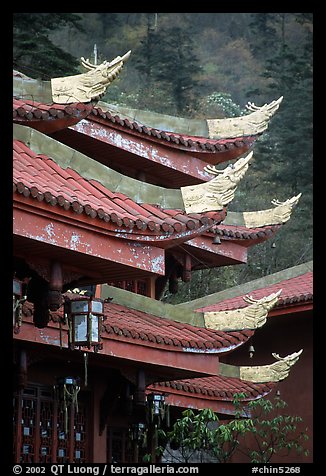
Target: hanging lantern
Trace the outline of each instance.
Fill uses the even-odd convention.
[[[100,299],[82,295],[78,295],[77,297],[65,299],[65,314],[68,320],[69,332],[69,344],[71,349],[78,347],[84,347],[93,348],[95,352],[102,349],[101,338],[101,329],[104,318],[104,302]]]
[[[152,415],[161,416],[159,415],[164,415],[164,408],[165,396],[162,394],[158,394],[152,393],[147,396],[147,399],[151,407]]]
[[[170,410],[169,406],[165,402],[165,395],[163,394],[150,393],[147,397],[147,401],[149,413],[150,422],[155,425],[159,427],[164,423],[166,427],[170,426]]]

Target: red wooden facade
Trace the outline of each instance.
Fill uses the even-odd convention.
[[[261,133],[219,139],[178,133],[150,127],[109,111],[94,102],[63,105],[27,99],[14,90],[13,195],[14,278],[21,281],[27,298],[14,312],[14,462],[40,462],[139,462],[145,450],[132,437],[133,425],[147,420],[146,394],[155,389],[169,394],[169,403],[176,417],[179,409],[190,405],[199,408],[210,406],[222,416],[232,414],[231,393],[245,389],[250,400],[272,392],[275,383],[251,383],[223,374],[220,363],[233,363],[235,368],[244,360],[230,359],[257,333],[253,330],[217,331],[205,327],[199,307],[183,312],[182,308],[164,306],[159,300],[167,283],[173,288],[179,278],[188,282],[193,271],[205,266],[216,267],[247,262],[247,249],[272,237],[282,224],[269,224],[256,228],[223,224],[228,208],[189,214],[180,205],[180,187],[204,183],[211,179],[203,167],[237,159],[250,149]],[[64,300],[73,297],[73,288],[96,287],[96,297],[102,294],[100,286],[108,284],[121,291],[122,301],[117,296],[105,303],[101,351],[94,352],[87,348],[72,349],[68,343],[69,328],[65,319]],[[78,395],[67,404],[57,393],[58,379],[79,378]],[[188,395],[195,379],[201,379],[197,398]],[[219,245],[212,243],[217,234],[221,240]],[[288,353],[293,349],[284,347],[279,351]],[[298,349],[293,333],[293,346]]]

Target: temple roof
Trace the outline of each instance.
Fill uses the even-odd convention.
[[[150,386],[149,390],[165,393],[172,399],[174,405],[187,406],[191,406],[189,398],[194,398],[192,405],[197,408],[211,408],[215,401],[227,400],[232,401],[234,393],[245,392],[248,396],[248,400],[261,397],[267,394],[275,387],[276,383],[271,382],[265,383],[256,383],[236,378],[220,376],[208,377],[162,382],[158,382]],[[253,288],[249,294],[258,299],[269,294],[282,290],[273,309],[269,311],[269,316],[276,315],[286,308],[290,312],[294,312],[292,306],[296,304],[313,303],[313,280],[312,261],[292,268],[287,269],[270,276],[276,283],[263,286],[264,278],[252,282]],[[198,312],[226,311],[244,308],[248,305],[244,299],[244,295],[236,295],[236,296],[208,306],[197,308]],[[202,401],[196,403],[200,397]]]
[[[148,390],[163,392],[170,396],[173,394],[179,397],[191,397],[204,399],[206,402],[206,406],[211,408],[215,401],[225,401],[232,402],[234,398],[234,393],[245,393],[246,395],[243,401],[248,401],[265,396],[273,390],[276,384],[272,382],[257,384],[231,377],[218,376],[214,377],[205,377],[189,379],[182,379],[174,381],[157,382],[147,387]],[[195,408],[204,408],[204,403],[203,405]]]
[[[35,199],[41,215],[44,210],[53,216],[73,212],[93,230],[103,225],[113,237],[123,241],[133,239],[162,248],[162,243],[174,238],[184,243],[210,230],[226,239],[243,240],[250,246],[250,240],[261,241],[271,236],[282,222],[261,223],[244,219],[244,223],[221,222],[226,216],[226,206],[233,197],[233,191],[220,186],[223,171],[217,171],[214,180],[209,174],[198,175],[196,184],[183,187],[188,198],[182,201],[183,191],[171,189],[161,196],[160,187],[126,177],[46,135],[58,132],[78,142],[78,134],[83,133],[90,142],[107,127],[136,137],[142,141],[146,139],[176,152],[182,151],[192,159],[198,159],[204,169],[205,163],[214,164],[241,157],[237,163],[228,169],[232,174],[237,167],[246,169],[251,155],[240,157],[251,148],[255,140],[267,129],[271,118],[279,108],[282,98],[260,107],[248,103],[249,115],[234,118],[197,120],[174,118],[142,111],[131,111],[103,103],[95,104],[121,69],[130,52],[123,56],[97,66],[82,58],[88,73],[62,78],[55,78],[49,82],[39,82],[14,72],[13,121],[21,128],[13,143],[14,191],[25,213],[31,203],[23,199]],[[240,308],[246,305],[241,295],[229,300],[194,308],[194,312],[189,312],[190,320],[185,315],[179,320],[153,313],[117,301],[106,302],[102,339],[110,344],[126,344],[151,350],[209,356],[211,365],[215,353],[218,366],[218,357],[244,344],[254,333],[254,329],[218,330],[203,326],[203,313],[207,312]],[[239,378],[212,373],[203,368],[196,375],[215,375],[211,377],[154,383],[151,388],[182,395],[189,393],[199,395],[209,400],[232,401],[235,392],[246,392],[248,400],[260,397],[270,392],[274,386],[271,366],[266,366],[265,383],[246,382],[245,376],[250,374],[251,368],[239,367]],[[308,283],[312,284],[312,272],[305,277],[283,284],[279,306],[312,299],[312,294],[306,291],[293,299],[294,292]],[[56,340],[50,341],[45,330],[33,327],[30,340],[58,346],[59,323],[63,310],[51,313],[50,331],[56,333]],[[256,300],[279,290],[279,284],[255,290],[252,295]],[[213,208],[206,204],[201,208],[200,197],[211,199],[216,190],[221,193],[222,198],[214,203]],[[275,357],[287,370],[299,357],[300,353],[285,358]],[[31,323],[33,304],[26,302],[23,309],[25,317]],[[93,138],[88,133],[94,124],[100,126]],[[181,307],[175,307],[176,315],[187,314]],[[133,359],[126,352],[126,345],[120,357]],[[255,380],[260,368],[254,368],[252,376]],[[276,380],[285,377],[283,372],[279,378],[276,370]],[[30,127],[44,133],[30,132]],[[47,251],[41,238],[43,253]],[[188,176],[187,168],[180,173]],[[155,200],[143,199],[156,195]],[[154,306],[163,307],[154,301]],[[30,139],[22,140],[29,135]]]
[[[206,296],[182,303],[176,305],[176,308],[183,309],[192,310],[200,312],[226,310],[246,307],[247,305],[243,298],[245,295],[249,294],[257,299],[272,293],[282,290],[277,303],[274,309],[270,311],[273,314],[281,311],[284,302],[285,306],[296,302],[304,304],[306,302],[312,304],[313,296],[313,260],[309,262],[294,266],[263,277]]]
[[[135,344],[183,352],[196,352],[223,353],[241,345],[246,342],[254,333],[249,330],[230,332],[222,332],[195,326],[159,317],[147,312],[133,309],[115,302],[104,303],[104,312],[107,319],[103,322],[104,330],[103,337],[107,337],[111,340],[129,341]]]
[[[196,376],[219,375],[219,356],[245,343],[253,333],[252,331],[234,332],[218,332],[203,328],[199,328],[186,323],[180,323],[155,316],[149,312],[137,311],[113,301],[104,305],[104,312],[105,318],[102,329],[101,340],[103,347],[98,356],[104,362],[108,359],[121,359],[126,363],[135,362],[149,369],[148,384],[158,380],[167,380],[177,378],[190,378]],[[50,319],[46,328],[38,328],[33,325],[33,314],[34,304],[26,301],[23,306],[23,324],[18,332],[14,334],[15,339],[27,341],[52,347],[52,349],[59,348],[69,351],[68,338],[68,324],[59,324],[63,317],[63,306],[56,311],[50,312]],[[73,297],[72,293],[66,292],[65,297]]]
[[[231,135],[221,138],[213,138],[207,137],[205,130],[201,131],[203,135],[192,135],[188,133],[178,133],[170,130],[168,125],[161,124],[161,128],[152,127],[141,122],[132,119],[127,115],[121,112],[113,106],[103,103],[101,103],[92,109],[91,113],[88,120],[97,122],[108,123],[113,127],[124,128],[132,134],[141,135],[152,140],[165,142],[169,147],[173,147],[191,152],[215,154],[223,153],[237,148],[241,149],[244,148],[248,149],[254,142],[259,134],[243,135],[245,134]],[[147,112],[148,117],[154,113]],[[215,160],[218,161],[217,155]],[[176,120],[180,118],[173,118]]]
[[[49,133],[71,126],[87,116],[93,110],[93,103],[84,103],[78,102],[67,104],[60,104],[54,103],[46,104],[30,99],[21,99],[13,97],[13,123],[26,124],[40,131]]]
[[[45,201],[53,206],[57,205],[66,209],[72,209],[79,214],[83,213],[94,219],[96,218],[123,228],[127,228],[126,233],[130,235],[133,228],[136,233],[157,233],[170,234],[199,229],[203,230],[210,227],[215,223],[220,221],[223,216],[218,212],[209,212],[201,214],[187,214],[181,209],[164,209],[158,206],[144,203],[139,204],[121,192],[112,192],[96,180],[86,179],[70,167],[64,169],[53,160],[44,154],[37,154],[21,141],[13,140],[13,167],[14,191],[35,198],[39,201]]]
[[[107,127],[117,133],[125,133],[135,141],[147,141],[154,146],[164,148],[151,154],[139,155],[139,160],[143,162],[137,166],[130,163],[133,154],[137,153],[134,145],[126,148],[123,162],[124,166],[148,171],[148,179],[155,181],[164,170],[169,172],[177,186],[190,185],[195,182],[210,180],[209,175],[200,169],[200,164],[189,164],[189,158],[195,161],[214,164],[238,158],[249,151],[255,141],[267,128],[271,118],[279,108],[282,98],[259,107],[249,103],[247,107],[249,114],[233,118],[213,119],[192,119],[169,116],[152,112],[125,108],[98,101],[107,88],[119,73],[130,54],[122,55],[109,62],[104,61],[101,65],[93,65],[87,60],[81,58],[82,65],[89,71],[78,75],[52,79],[51,82],[34,80],[14,70],[13,79],[14,83],[13,92],[14,99],[13,112],[13,122],[24,124],[46,133],[52,133],[61,131],[60,140],[79,150],[79,142],[82,146],[88,145],[79,140],[82,133],[86,141],[94,137],[98,139],[98,147],[103,140],[112,148],[115,143],[104,139],[94,127]],[[176,158],[171,156],[172,150],[186,153],[184,157]],[[119,167],[119,161],[111,151],[111,160]],[[163,152],[166,147],[171,150],[168,159]],[[73,136],[73,131],[77,132],[77,137]],[[93,153],[102,155],[100,151]]]
[[[107,342],[113,356],[116,355],[112,348],[114,341],[118,344],[130,344],[157,351],[162,350],[184,354],[196,356],[204,355],[211,359],[229,352],[247,342],[254,332],[249,330],[230,332],[224,332],[195,327],[189,324],[164,319],[142,311],[138,311],[114,302],[104,303],[105,320],[103,324],[102,341]],[[190,406],[197,408],[218,405],[216,409],[223,413],[223,409],[220,405],[221,402],[232,402],[234,393],[245,392],[246,396],[245,401],[260,398],[270,392],[275,386],[275,382],[256,383],[227,375],[223,375],[223,369],[222,374],[208,377],[171,380],[153,383],[147,386],[147,391],[159,391],[169,395],[167,401],[177,406],[183,406],[183,398],[188,396],[195,397]],[[59,345],[58,336],[52,333],[48,335],[46,330],[33,328],[34,342]],[[59,333],[58,322],[62,317],[62,307],[57,312],[51,312],[49,329],[55,329]],[[26,301],[23,307],[24,321],[29,322],[32,316],[33,304]],[[206,369],[202,367],[202,374],[212,373],[211,364]],[[144,351],[141,358],[147,363]],[[171,400],[173,394],[177,397],[177,401]],[[68,292],[64,295],[68,297],[74,296]],[[21,333],[26,330],[23,326]],[[195,399],[200,398],[200,403]],[[229,409],[232,414],[232,406]],[[66,326],[62,327],[63,332]]]
[[[111,119],[113,114],[116,113],[118,121],[125,121],[128,126],[132,123],[130,121],[142,128],[144,132],[155,136],[159,133],[163,132],[174,133],[163,138],[169,140],[173,137],[178,141],[179,137],[183,136],[186,144],[192,146],[197,137],[218,140],[239,137],[252,136],[260,134],[267,129],[270,118],[276,113],[284,97],[280,97],[279,99],[270,103],[259,107],[252,103],[248,103],[247,108],[250,114],[237,117],[217,119],[194,119],[175,117],[149,111],[144,111],[137,109],[130,109],[125,107],[115,106],[101,102],[98,106],[99,114]]]
[[[254,298],[259,299],[267,294],[276,292],[282,289],[282,290],[274,309],[271,313],[276,315],[278,307],[280,310],[282,307],[294,304],[299,304],[312,303],[313,299],[313,271],[308,271],[301,275],[279,281],[278,283],[258,288],[250,293]],[[199,308],[197,310],[203,312],[220,311],[225,311],[242,308],[247,306],[243,294],[238,296],[224,300],[218,303]]]

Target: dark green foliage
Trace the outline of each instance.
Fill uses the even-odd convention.
[[[160,452],[163,453],[163,447],[170,441],[170,448],[178,450],[179,463],[183,462],[188,463],[195,457],[197,462],[209,461],[223,463],[228,463],[233,455],[241,454],[246,456],[251,463],[268,463],[275,454],[279,457],[290,454],[308,454],[304,444],[308,438],[306,431],[299,428],[303,421],[301,417],[289,415],[284,411],[288,404],[277,396],[272,400],[264,398],[250,401],[243,405],[242,400],[247,396],[243,393],[234,394],[234,417],[225,422],[220,421],[218,414],[209,409],[204,409],[200,411],[194,411],[190,409],[184,410],[180,418],[176,420],[171,430],[160,434],[161,442]],[[170,458],[167,453],[166,458]]]
[[[49,39],[49,35],[53,30],[57,30],[65,26],[69,26],[75,28],[80,29],[79,23],[80,18],[77,14],[69,13],[14,13],[13,20],[13,67],[31,77],[35,78],[48,80],[56,76],[78,73],[78,63],[76,59],[62,48],[56,45]]]
[[[136,58],[135,67],[143,76],[144,87],[143,88],[143,97],[159,96],[162,101],[161,107],[159,112],[171,112],[171,107],[174,114],[179,115],[186,115],[194,110],[197,99],[196,92],[196,88],[197,84],[196,77],[200,71],[199,63],[194,53],[194,45],[193,40],[186,27],[174,26],[162,29],[152,27],[153,18],[149,17],[146,37],[141,41],[141,45],[135,52]],[[170,106],[170,111],[165,109],[167,104]],[[150,107],[150,103],[146,106]]]
[[[304,420],[299,416],[288,415],[285,411],[287,407],[287,402],[276,396],[274,400],[265,399],[263,398],[249,402],[248,407],[249,411],[253,414],[252,419],[253,424],[251,434],[253,438],[248,443],[247,439],[248,435],[245,435],[241,443],[241,452],[249,457],[251,463],[266,463],[271,461],[273,455],[285,456],[294,453],[308,455],[308,450],[305,449],[305,443],[308,439],[307,428],[301,429]]]

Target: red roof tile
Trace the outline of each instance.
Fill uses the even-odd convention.
[[[204,226],[208,227],[220,221],[222,217],[220,212],[208,212],[201,214],[186,214],[183,210],[169,209],[163,209],[158,206],[147,204],[138,204],[123,194],[111,192],[96,180],[88,180],[84,178],[71,168],[62,169],[56,162],[44,155],[36,154],[21,141],[13,140],[13,165],[14,191],[56,205],[62,206],[66,209],[71,208],[78,213],[85,213],[93,218],[97,218],[129,228],[147,229],[154,232],[177,233],[188,229],[192,230]]]
[[[222,152],[236,148],[241,148],[245,146],[250,147],[260,134],[253,136],[240,137],[224,139],[209,139],[204,137],[194,136],[159,130],[155,128],[148,127],[135,121],[131,122],[126,117],[121,117],[117,114],[113,115],[109,112],[103,112],[101,108],[90,103],[86,104],[82,103],[75,103],[67,105],[63,105],[54,103],[50,104],[45,104],[27,99],[13,98],[13,116],[14,122],[19,122],[28,120],[46,120],[68,116],[79,116],[84,119],[85,114],[81,115],[82,111],[90,114],[89,119],[94,120],[99,117],[113,124],[117,124],[132,131],[150,136],[155,139],[162,139],[172,144],[181,145],[187,148],[195,149],[199,152],[207,151],[215,153]]]
[[[282,289],[282,291],[278,301],[276,307],[284,306],[284,305],[310,301],[310,303],[313,299],[313,272],[308,272],[301,275],[278,282],[278,283],[261,288],[249,293],[254,299],[260,299],[263,297],[276,292]],[[244,295],[240,295],[223,301],[218,303],[197,309],[197,311],[205,312],[214,311],[223,311],[246,307],[248,305],[243,298]]]
[[[257,228],[251,228],[243,226],[233,225],[224,225],[223,223],[213,227],[214,233],[224,238],[230,238],[233,240],[241,239],[242,240],[249,240],[266,239],[271,237],[282,225],[268,225]]]
[[[214,153],[223,152],[236,148],[241,148],[245,146],[250,147],[260,134],[253,136],[239,137],[224,139],[210,139],[203,137],[195,136],[191,136],[184,134],[178,134],[173,132],[163,131],[155,128],[149,127],[135,121],[131,121],[116,114],[112,115],[109,111],[105,112],[98,106],[95,106],[87,119],[96,121],[97,117],[114,125],[115,124],[131,131],[149,136],[155,139],[163,140],[168,142],[172,145],[181,145],[187,148],[195,149],[199,152],[209,151]]]
[[[186,323],[182,323],[168,319],[161,318],[145,312],[132,309],[113,302],[108,303],[104,303],[104,313],[106,318],[104,322],[103,338],[105,338],[168,350],[187,351],[197,351],[222,353],[243,344],[253,335],[254,331],[240,331],[222,332],[194,326]],[[33,307],[32,303],[26,302],[23,307],[23,311],[26,316],[31,315]],[[56,312],[51,312],[51,320],[58,321],[62,316],[62,307]],[[65,294],[69,297],[69,292]]]
[[[207,351],[216,351],[221,352],[230,347],[238,346],[245,342],[253,335],[253,331],[227,332],[213,331],[205,328],[197,327],[191,325],[170,320],[151,315],[141,311],[131,309],[121,305],[113,302],[105,304],[105,312],[107,319],[104,324],[106,332],[114,339],[133,340],[136,344],[138,339],[143,344],[159,347],[158,346],[171,347],[175,350],[193,349]]]
[[[14,122],[20,122],[28,120],[39,120],[60,119],[66,116],[73,116],[80,117],[80,119],[85,117],[85,112],[90,113],[93,107],[93,104],[76,103],[64,105],[54,103],[50,104],[45,104],[37,102],[33,100],[13,98],[13,118]]]
[[[157,382],[147,387],[148,390],[165,392],[167,393],[172,392],[179,393],[183,392],[192,394],[209,399],[228,401],[233,401],[235,393],[245,393],[247,397],[242,400],[250,400],[261,397],[267,394],[275,387],[275,383],[267,383],[257,384],[230,377],[217,376],[213,377],[207,377],[179,380],[175,381]]]

